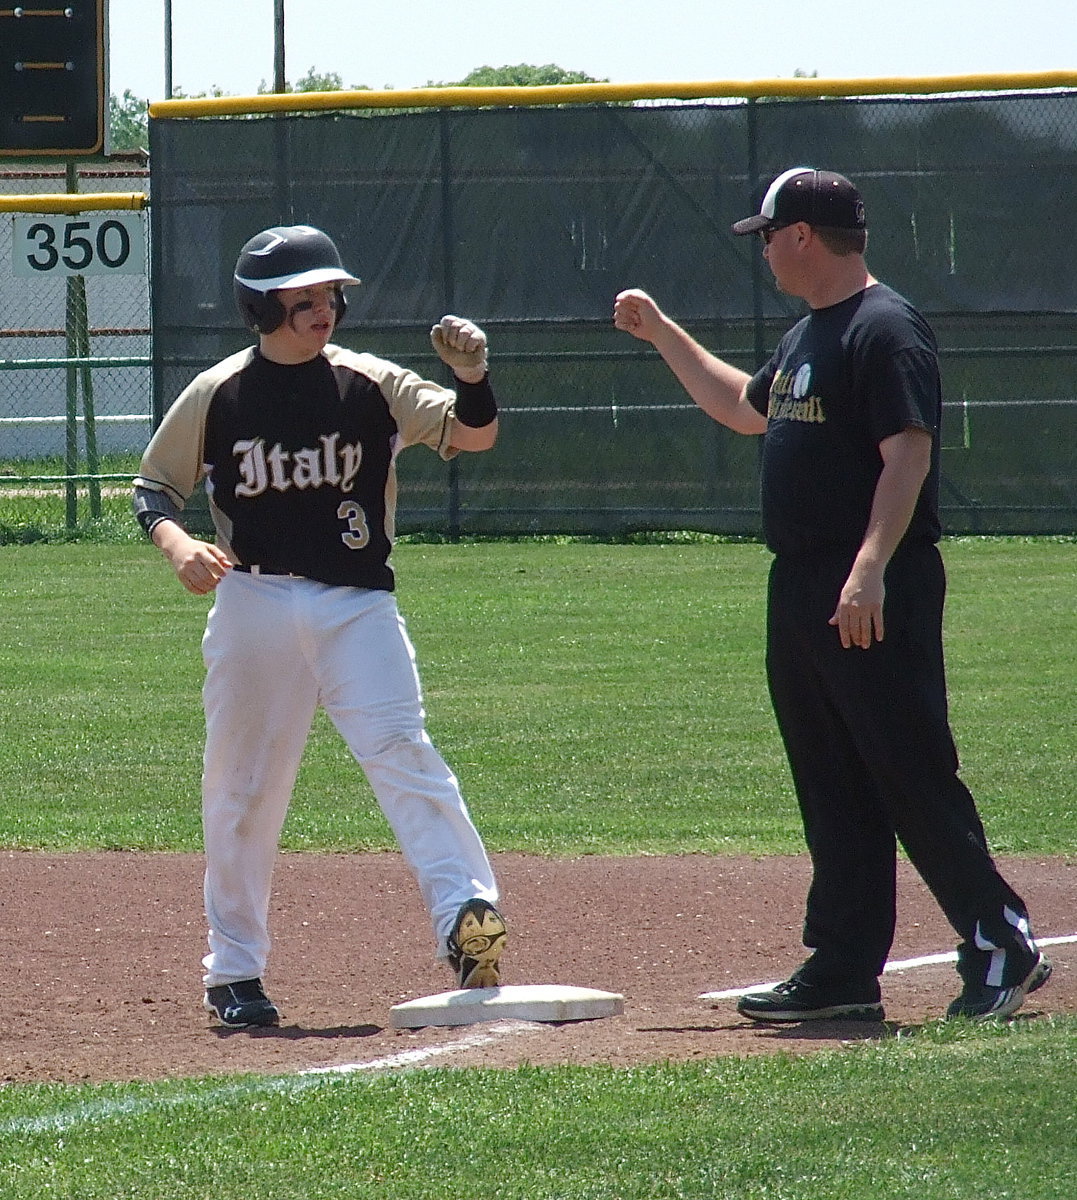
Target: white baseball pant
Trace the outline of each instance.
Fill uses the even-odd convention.
[[[204,981],[207,987],[263,975],[269,951],[268,910],[279,837],[316,710],[322,705],[360,765],[414,875],[430,915],[439,956],[460,904],[475,896],[497,903],[498,886],[454,775],[428,738],[415,653],[391,592],[332,586],[288,576],[258,576],[232,571],[219,583],[202,642],[206,673],[203,695],[206,719],[203,789],[205,852],[205,906],[209,929]]]

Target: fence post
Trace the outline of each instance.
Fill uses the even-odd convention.
[[[765,346],[763,301],[762,295],[763,279],[761,256],[753,253],[750,257],[752,292],[754,355],[754,370],[758,370],[766,361],[768,357]],[[761,192],[758,157],[758,101],[753,96],[747,99],[747,168],[749,191],[748,203],[750,212],[758,203]]]
[[[443,266],[443,312],[455,312],[455,290],[453,212],[451,188],[452,176],[449,123],[449,113],[443,108],[439,112],[439,124],[441,219]],[[459,541],[461,530],[459,466],[458,459],[454,458],[449,462],[448,503],[448,534],[452,542]]]
[[[66,384],[65,465],[65,519],[67,528],[74,528],[77,523],[77,492],[74,477],[78,467],[77,416],[78,370],[69,362],[65,368]],[[66,311],[66,333],[67,356],[70,361],[74,356],[73,327],[72,309],[74,300],[73,281],[70,277],[66,285],[67,298]]]
[[[82,390],[84,426],[83,430],[87,473],[89,477],[90,518],[101,518],[101,496],[100,481],[97,477],[100,469],[96,433],[96,420],[92,368],[87,364],[79,368]],[[85,276],[74,276],[76,325],[75,333],[76,357],[87,359],[91,357],[89,334],[88,307],[86,296]]]
[[[79,367],[69,364],[66,369],[67,383],[67,414],[65,448],[65,469],[68,476],[78,475],[78,392],[81,381],[87,472],[89,476],[90,514],[93,519],[101,516],[100,481],[95,477],[99,472],[99,460],[97,452],[96,423],[91,369],[88,365]],[[67,277],[66,286],[66,342],[68,358],[88,359],[90,355],[85,277],[79,274]],[[66,523],[70,529],[77,524],[77,490],[74,480],[69,478],[66,483]],[[69,161],[65,166],[67,193],[74,194],[79,191],[77,165]]]
[[[77,417],[78,372],[70,362],[65,368],[66,382],[65,469],[66,480],[65,485],[65,520],[68,528],[74,528],[77,523],[77,491],[73,476],[77,474],[78,462]],[[75,328],[76,324],[75,306],[76,298],[73,275],[66,279],[65,329],[66,333],[66,353],[69,360],[76,356]],[[65,164],[66,178],[66,190],[70,193],[78,192],[76,163],[69,162]]]

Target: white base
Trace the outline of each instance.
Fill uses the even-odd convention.
[[[416,1028],[428,1026],[457,1026],[504,1019],[514,1019],[538,1022],[558,1022],[597,1019],[621,1014],[624,1010],[623,995],[579,987],[556,985],[515,985],[489,988],[455,990],[419,998],[393,1006],[390,1012],[391,1028]]]

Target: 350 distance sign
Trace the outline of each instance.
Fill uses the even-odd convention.
[[[145,274],[145,235],[142,215],[134,213],[85,213],[68,215],[18,215],[14,216],[13,272],[16,277],[60,277],[76,275]]]

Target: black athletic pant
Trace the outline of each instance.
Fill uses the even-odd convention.
[[[895,929],[896,840],[900,842],[961,939],[958,969],[966,980],[984,982],[991,967],[1001,986],[1011,986],[1026,975],[1032,963],[1025,904],[995,869],[971,792],[958,777],[958,760],[949,725],[942,645],[945,574],[937,546],[919,543],[901,548],[886,570],[885,639],[866,650],[842,647],[836,627],[828,625],[853,559],[847,551],[802,557],[778,555],[772,565],[769,590],[767,672],[773,705],[790,764],[814,871],[805,917],[804,944],[815,952],[798,973],[807,979],[869,985],[883,969]]]

